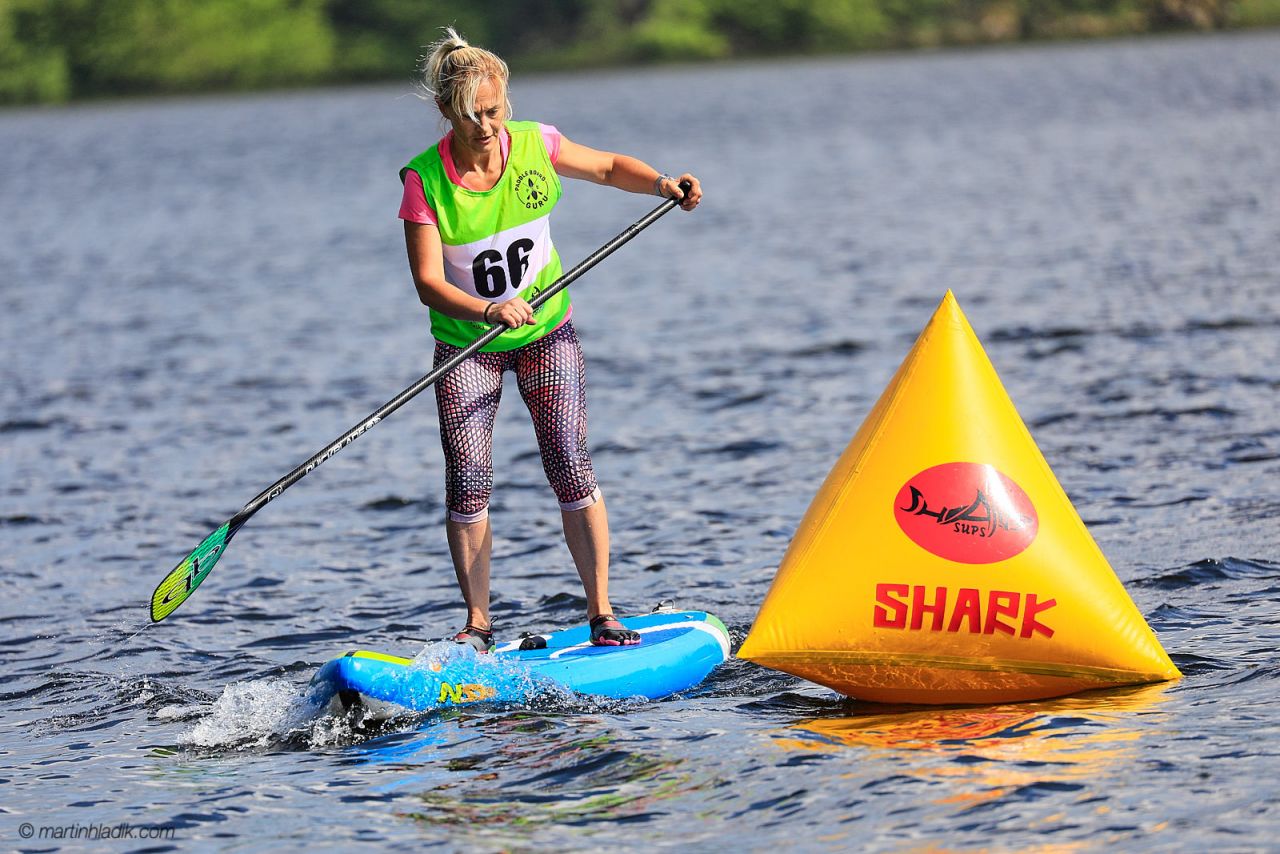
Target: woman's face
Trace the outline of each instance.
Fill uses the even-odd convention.
[[[479,121],[473,121],[470,117],[456,114],[450,107],[442,106],[442,114],[453,124],[454,142],[477,154],[498,150],[499,142],[498,135],[505,119],[505,93],[500,84],[489,78],[478,88],[473,111]]]

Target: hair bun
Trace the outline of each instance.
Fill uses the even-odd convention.
[[[500,84],[507,118],[511,116],[511,105],[506,89],[509,74],[506,64],[492,52],[471,45],[451,27],[445,27],[441,38],[429,46],[427,55],[422,58],[417,86],[420,97],[432,100],[460,115],[476,120],[473,111],[477,89],[486,80],[493,80]],[[461,60],[452,60],[452,53],[465,48],[469,53]]]

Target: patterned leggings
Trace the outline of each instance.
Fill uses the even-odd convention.
[[[493,484],[492,444],[494,423],[501,396],[503,372],[510,370],[516,374],[518,387],[532,418],[545,473],[563,509],[576,510],[592,505],[601,497],[587,446],[585,365],[578,336],[569,321],[548,335],[513,351],[476,353],[439,380],[435,386],[446,469],[446,502],[452,521],[478,522],[486,517]],[[437,365],[458,353],[459,348],[437,341],[434,359]]]

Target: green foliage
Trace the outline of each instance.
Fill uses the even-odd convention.
[[[812,43],[818,49],[858,49],[885,46],[891,35],[890,22],[874,0],[844,0],[837,2],[816,4],[810,28]]]
[[[1232,5],[1233,8],[1228,11],[1228,23],[1233,26],[1246,27],[1271,26],[1280,26],[1280,0],[1240,0]]]
[[[1280,0],[487,0],[482,4],[471,0],[0,0],[0,103],[49,102],[104,94],[184,91],[410,77],[425,48],[448,25],[456,26],[471,42],[496,50],[518,68],[558,68],[676,60],[714,60],[733,57],[971,43],[1026,38],[1062,38],[1176,29],[1280,25]]]
[[[248,88],[330,79],[335,40],[321,0],[81,0],[0,0],[0,102],[59,101],[73,96],[231,88]]]
[[[47,17],[41,14],[42,3],[38,0],[0,0],[0,103],[58,102],[66,100],[71,94],[71,86],[65,51],[58,42]]]
[[[655,0],[646,16],[630,33],[631,51],[637,58],[650,61],[663,60],[716,59],[730,55],[729,40],[712,25],[712,10],[709,3],[689,2],[685,0]]]
[[[890,36],[890,23],[875,0],[828,0],[818,3],[796,0],[708,0],[716,27],[730,34],[738,53],[783,53],[797,50],[816,51],[851,50],[884,45]]]
[[[543,69],[589,67],[643,61],[645,48],[635,37],[636,31],[643,27],[654,0],[544,0],[566,12],[566,18],[544,33],[538,43],[528,53],[513,55],[513,63],[520,67]],[[526,23],[523,27],[526,31],[536,29]],[[696,7],[691,14],[697,15]]]
[[[334,57],[334,35],[324,15],[323,0],[221,0],[201,3],[188,0],[62,0],[59,4],[68,12],[63,20],[71,72],[78,93],[180,91],[213,88],[245,88],[312,81],[328,77]]]
[[[488,16],[478,11],[478,4],[463,2],[441,2],[437,0],[327,0],[326,15],[336,38],[335,76],[344,79],[381,79],[410,76],[426,45],[441,37],[441,27],[454,26],[476,44],[486,44],[489,36]]]
[[[1185,28],[1209,29],[1223,26],[1227,13],[1227,0],[1144,0],[1148,20],[1152,29]]]

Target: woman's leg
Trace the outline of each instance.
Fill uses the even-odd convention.
[[[488,629],[491,625],[488,612],[492,534],[487,510],[493,481],[492,456],[492,433],[502,389],[503,354],[477,353],[441,378],[435,386],[445,463],[447,519],[446,532],[457,578],[467,609],[467,623],[478,629]],[[456,348],[438,341],[434,360],[438,364],[459,352]]]
[[[515,365],[519,388],[533,419],[545,473],[560,503],[565,538],[587,596],[588,619],[613,614],[608,595],[609,535],[607,514],[592,466],[587,441],[586,384],[585,366],[579,341],[571,323],[567,323],[549,335],[519,350]],[[620,642],[637,642],[639,637],[623,628]]]
[[[446,522],[446,532],[457,579],[467,608],[467,625],[483,630],[490,630],[491,622],[488,611],[490,586],[490,562],[492,539],[489,518],[485,518],[477,522],[459,522],[449,518]]]
[[[566,542],[583,585],[587,600],[588,619],[612,612],[608,592],[609,542],[608,517],[602,496],[595,503],[578,510],[561,510],[562,522]]]

